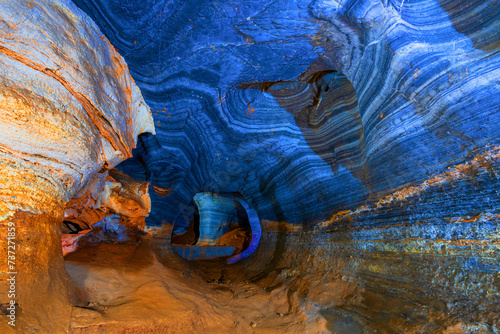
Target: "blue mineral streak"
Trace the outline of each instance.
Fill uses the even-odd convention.
[[[375,0],[313,1],[149,1],[73,0],[77,5],[96,21],[102,31],[127,61],[131,74],[153,112],[157,135],[143,135],[133,157],[118,167],[133,177],[150,181],[154,186],[174,188],[167,197],[158,196],[151,188],[152,211],[146,222],[150,225],[172,223],[198,192],[240,192],[262,219],[305,224],[327,218],[337,211],[355,208],[370,198],[431,177],[456,164],[465,162],[499,142],[500,73],[496,39],[500,26],[494,22],[500,18],[499,4],[495,1],[477,1],[453,7],[449,1],[379,1]],[[312,150],[292,114],[283,108],[269,92],[254,88],[242,88],[241,84],[299,80],[315,70],[339,70],[349,79],[357,94],[362,136],[343,138],[346,142],[362,140],[363,156],[359,174],[342,162],[334,169]],[[457,208],[449,201],[445,210],[457,210],[457,215],[471,212]],[[487,203],[477,203],[475,211],[487,210]],[[476,17],[468,26],[463,21],[470,17]]]
[[[326,283],[334,277],[361,285],[369,297],[378,291],[382,297],[373,307],[386,317],[393,304],[389,296],[406,299],[414,315],[396,314],[400,317],[427,322],[424,310],[434,310],[431,304],[440,305],[439,314],[488,326],[488,332],[497,332],[499,308],[500,168],[498,153],[500,136],[500,2],[496,0],[338,0],[214,1],[146,0],[142,1],[72,0],[92,18],[126,60],[135,81],[152,110],[157,134],[141,135],[133,157],[118,167],[137,179],[148,180],[153,186],[171,189],[167,196],[160,196],[150,187],[152,210],[146,223],[153,226],[182,220],[177,229],[188,227],[194,195],[201,192],[238,193],[245,199],[249,221],[274,221],[275,230],[261,231],[253,224],[250,248],[227,261],[234,262],[254,252],[258,264],[271,249],[269,267],[258,275],[265,277],[278,267],[290,269],[287,260],[293,248],[299,277],[318,277]],[[221,256],[227,249],[182,247],[185,256]],[[372,305],[345,306],[344,310],[361,323]],[[287,233],[287,223],[299,225],[307,233]],[[344,88],[333,82],[336,77],[344,77]]]

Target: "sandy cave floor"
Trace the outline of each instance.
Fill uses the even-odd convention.
[[[91,248],[85,248],[65,256],[65,266],[75,284],[78,305],[73,308],[69,333],[307,333],[328,333],[324,319],[313,321],[298,313],[288,314],[289,308],[287,294],[284,288],[273,289],[270,293],[255,284],[243,281],[237,282],[226,280],[220,266],[205,264],[203,271],[189,264],[164,245],[165,241],[152,238],[143,241],[140,245],[122,244],[101,244]]]

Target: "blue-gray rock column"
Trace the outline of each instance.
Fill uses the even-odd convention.
[[[229,195],[217,194],[209,192],[195,194],[194,200],[198,207],[200,219],[199,230],[200,233],[197,245],[216,245],[224,233],[226,233],[231,222],[237,223],[237,215],[233,195]]]

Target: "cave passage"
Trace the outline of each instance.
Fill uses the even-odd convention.
[[[25,0],[0,2],[0,324],[1,334],[194,333],[198,334],[467,333],[500,333],[500,0],[296,0],[251,1],[173,0]]]

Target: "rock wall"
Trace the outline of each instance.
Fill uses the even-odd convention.
[[[363,332],[489,332],[498,330],[498,167],[500,107],[499,33],[500,3],[492,0],[456,1],[448,0],[230,1],[145,1],[123,4],[105,0],[74,1],[95,20],[128,62],[132,73],[152,109],[158,136],[142,136],[133,158],[118,168],[169,192],[152,193],[152,212],[146,223],[153,225],[172,222],[198,191],[240,192],[268,223],[256,254],[236,265],[245,277],[251,277],[274,294],[288,294],[290,311],[303,311],[307,319],[326,318],[332,331]]]
[[[68,1],[8,3],[0,5],[0,60],[1,160],[0,217],[3,231],[8,221],[17,223],[20,246],[19,280],[41,282],[20,290],[19,309],[35,319],[27,328],[42,327],[69,317],[65,312],[55,313],[69,303],[68,277],[62,268],[58,229],[67,200],[84,191],[97,172],[112,168],[125,158],[134,156],[118,168],[132,176],[151,183],[152,209],[148,225],[172,223],[198,192],[240,192],[263,221],[267,220],[260,245],[252,256],[227,269],[236,277],[249,277],[273,294],[287,294],[289,312],[303,312],[305,322],[324,318],[332,330],[403,332],[497,331],[499,325],[498,178],[500,107],[499,33],[500,4],[496,0],[451,1],[444,0],[244,1],[143,1],[73,0],[96,24]],[[128,74],[128,67],[118,53],[124,57],[144,99]],[[152,108],[156,137],[146,103]]]
[[[228,277],[235,279],[250,279],[266,289],[272,296],[288,296],[287,312],[301,312],[307,321],[325,318],[329,323],[328,328],[333,332],[360,333],[493,333],[499,330],[500,323],[498,302],[500,297],[499,216],[500,148],[496,147],[470,163],[456,166],[435,178],[391,194],[384,198],[370,201],[354,210],[343,211],[311,230],[285,223],[265,222],[266,229],[258,249],[249,262],[237,265]]]
[[[153,120],[138,88],[129,74],[126,63],[91,20],[70,1],[7,1],[0,4],[0,148],[0,227],[2,237],[0,241],[0,262],[2,274],[0,285],[2,304],[7,302],[8,285],[6,272],[16,272],[17,327],[11,327],[2,321],[2,333],[15,328],[24,333],[39,329],[62,332],[67,327],[72,296],[70,279],[63,267],[60,233],[66,202],[80,192],[84,192],[87,185],[97,173],[113,167],[131,155],[139,134],[143,132],[154,133]],[[15,265],[13,270],[7,260],[8,250],[7,229],[14,226]]]
[[[132,74],[152,109],[159,135],[142,137],[134,158],[120,168],[138,178],[147,179],[155,186],[171,189],[167,198],[152,194],[153,208],[148,224],[171,223],[197,191],[240,192],[250,199],[262,218],[297,223],[322,220],[339,211],[357,207],[369,198],[381,196],[441,172],[450,166],[467,161],[498,141],[498,73],[497,2],[480,0],[461,5],[453,1],[320,1],[226,2],[198,1],[168,2],[148,1],[119,5],[106,0],[76,1],[99,25],[128,62]]]
[[[98,173],[94,179],[85,187],[85,192],[81,192],[73,197],[66,205],[63,228],[65,233],[71,233],[89,229],[107,215],[119,215],[123,223],[130,229],[145,229],[145,219],[148,215],[151,207],[147,183],[134,180],[116,169],[112,169],[103,173]]]

